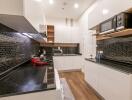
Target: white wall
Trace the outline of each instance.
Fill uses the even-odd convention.
[[[4,14],[15,15],[22,15],[23,13],[23,0],[0,0],[0,14]]]
[[[44,24],[45,22],[45,21],[44,18],[45,20],[44,16],[45,18],[44,12],[43,5],[44,7],[43,2],[37,2],[34,0],[24,0],[24,15],[27,19],[35,28],[35,29],[39,31],[39,24]]]
[[[80,35],[78,31],[78,25],[77,21],[74,21],[73,27],[72,25],[71,27],[69,20],[67,26],[65,20],[66,19],[60,18],[48,18],[50,17],[46,18],[46,21],[47,25],[54,25],[55,27],[55,42],[60,43],[80,43]]]

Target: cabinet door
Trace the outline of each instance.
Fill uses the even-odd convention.
[[[63,62],[61,58],[57,57],[53,57],[54,67],[58,70],[62,69],[63,65]]]
[[[117,71],[116,70],[101,66],[100,67],[98,78],[99,79],[98,84],[98,92],[107,100],[131,100],[130,97],[130,76],[127,74]]]
[[[86,82],[92,86],[99,94],[105,98],[105,100],[132,100],[132,93],[131,95],[132,89],[132,85],[131,87],[132,81],[132,75],[127,74],[116,70],[114,69],[109,68],[105,66],[101,65],[91,62],[85,61],[85,78]]]
[[[98,68],[97,64],[87,61],[85,61],[85,78],[86,82],[90,85],[97,91],[98,91]]]
[[[58,70],[72,70],[81,69],[83,65],[82,57],[80,56],[57,56],[59,57],[55,56],[57,57],[53,57],[54,63],[55,68]]]

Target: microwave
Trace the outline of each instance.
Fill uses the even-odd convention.
[[[106,21],[100,24],[100,34],[111,33],[117,31],[119,31],[125,29],[132,28],[132,14],[130,13],[123,12],[121,13]]]
[[[130,13],[121,13],[119,14],[118,14],[116,18],[117,18],[117,20],[116,27],[117,25],[116,30],[118,31],[124,29],[132,28],[132,14]]]
[[[100,34],[104,34],[114,32],[116,28],[116,19],[117,21],[116,17],[116,16],[112,18],[108,20],[107,20],[104,22],[100,24]]]

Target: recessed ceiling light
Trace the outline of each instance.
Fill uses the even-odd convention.
[[[34,1],[40,2],[43,0],[36,0]]]
[[[107,9],[103,9],[102,12],[103,15],[107,15],[109,12],[109,10]]]
[[[79,4],[77,3],[75,3],[74,6],[74,8],[79,8]]]
[[[50,5],[54,4],[54,1],[53,0],[49,0],[49,4],[52,4]]]

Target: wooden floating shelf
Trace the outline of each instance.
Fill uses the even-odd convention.
[[[97,36],[96,39],[98,41],[108,39],[112,38],[111,37],[103,36]]]
[[[100,34],[98,33],[94,34],[91,35],[93,36],[98,36]]]
[[[54,36],[49,36],[46,38],[54,38]]]
[[[124,12],[131,13],[132,13],[132,8],[131,8],[126,11]]]
[[[42,43],[44,44],[40,44],[40,46],[45,47],[76,47],[80,44],[76,43]]]
[[[132,29],[127,29],[120,31],[109,34],[107,35],[113,37],[118,37],[123,36],[132,35]]]
[[[50,43],[54,43],[54,37],[55,39],[54,34],[54,25],[47,25],[47,42]]]
[[[124,36],[132,35],[132,29],[127,29],[120,31],[107,34],[99,34],[101,35],[97,34],[96,35],[96,39],[98,40],[102,40],[112,38]],[[94,35],[95,35],[95,34],[94,33]]]
[[[46,32],[50,33],[54,33],[54,30],[49,30]]]

